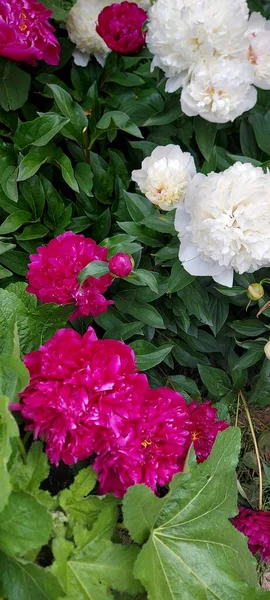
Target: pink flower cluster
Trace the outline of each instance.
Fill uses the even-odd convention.
[[[103,295],[107,290],[113,281],[113,276],[122,277],[129,275],[133,268],[132,260],[129,255],[122,253],[115,254],[108,262],[108,249],[100,246],[92,239],[69,232],[65,232],[49,242],[47,246],[41,246],[37,248],[37,254],[30,255],[30,261],[27,277],[28,283],[27,292],[34,294],[43,303],[53,303],[64,305],[76,302],[76,311],[72,314],[71,319],[81,316],[86,316],[90,314],[95,317],[106,311],[113,301],[105,299]],[[108,273],[97,278],[90,276],[80,285],[78,278],[79,272],[93,261],[102,261],[108,263]]]
[[[143,26],[148,17],[146,12],[134,2],[123,1],[119,3],[115,3],[105,7],[100,13],[98,17],[98,23],[96,27],[96,31],[103,39],[110,49],[121,54],[126,55],[139,52],[145,44],[146,31],[143,31]]]
[[[217,420],[215,409],[207,402],[198,407],[194,401],[189,407],[181,395],[166,387],[151,390],[146,375],[137,372],[134,353],[130,347],[122,342],[108,339],[98,340],[93,329],[89,328],[84,336],[70,329],[59,330],[47,343],[25,357],[25,364],[30,372],[30,383],[21,395],[20,404],[11,407],[20,411],[27,424],[27,429],[33,431],[35,438],[40,437],[46,441],[46,451],[51,461],[57,464],[62,459],[67,465],[95,454],[94,468],[98,474],[100,493],[112,493],[121,498],[128,487],[136,483],[144,483],[154,490],[169,483],[174,474],[181,471],[191,443],[194,442],[195,451],[199,462],[208,457],[217,433],[229,426],[223,421]]]
[[[54,11],[49,10],[40,2],[33,0],[0,0],[0,56],[17,61],[24,61],[33,65],[36,65],[36,59],[42,60],[51,65],[58,65],[60,58],[60,45],[53,33],[54,29],[48,20],[52,15]]]
[[[238,515],[232,519],[234,526],[248,537],[248,546],[253,555],[259,554],[262,561],[267,562],[270,560],[270,511],[261,511],[263,510],[255,511],[248,508],[240,507]]]

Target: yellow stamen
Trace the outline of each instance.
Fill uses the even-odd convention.
[[[152,444],[151,440],[144,439],[141,443],[141,444],[144,448],[148,448],[146,447],[149,446]]]

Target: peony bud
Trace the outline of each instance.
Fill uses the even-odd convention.
[[[264,347],[264,350],[266,358],[270,360],[270,341],[268,341]]]
[[[130,255],[123,253],[117,253],[109,260],[108,264],[109,270],[111,274],[117,277],[126,277],[130,274],[133,269],[134,265],[134,260]]]
[[[132,54],[140,51],[145,44],[146,30],[142,28],[147,19],[147,13],[135,3],[125,1],[107,6],[99,13],[96,29],[97,32],[111,50],[124,55]]]
[[[248,298],[253,301],[257,301],[263,297],[264,295],[264,289],[262,285],[258,283],[253,283],[255,284],[250,284],[248,287],[247,294]]]

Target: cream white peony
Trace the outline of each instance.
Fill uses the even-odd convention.
[[[186,271],[193,275],[210,276],[218,283],[231,287],[233,283],[233,273],[253,272],[261,268],[270,266],[270,173],[248,163],[243,164],[238,162],[225,171],[218,174],[213,172],[207,175],[197,174],[190,183],[187,192],[184,206],[177,208],[175,222],[175,226],[181,242],[179,257]]]
[[[212,122],[221,123],[225,123],[233,120],[244,112],[249,110],[256,104],[257,96],[257,90],[251,85],[254,77],[252,65],[245,60],[212,57],[207,60],[199,62],[190,73],[190,81],[183,88],[181,96],[181,106],[184,113],[188,116],[200,115],[205,119]]]
[[[69,37],[72,42],[76,44],[76,48],[73,54],[75,63],[80,66],[87,66],[91,54],[94,55],[98,61],[103,66],[107,55],[110,53],[110,49],[96,31],[96,26],[99,13],[107,6],[113,4],[115,0],[78,0],[70,11],[66,24]],[[150,7],[150,0],[138,0],[137,4],[146,10]]]
[[[171,210],[183,203],[188,185],[196,173],[196,169],[193,157],[187,152],[183,152],[179,146],[170,144],[169,145],[156,147],[151,155],[142,161],[141,170],[134,170],[132,173],[132,180],[136,182],[141,190],[150,201],[161,209],[167,211]]]
[[[270,22],[265,19],[260,13],[252,13],[249,20],[248,30],[246,35],[249,42],[248,58],[254,69],[254,74],[255,78],[254,83],[256,86],[265,90],[270,90]]]
[[[239,57],[247,55],[248,41],[245,37],[248,18],[248,9],[246,0],[176,0],[169,2],[165,0],[156,0],[149,12],[149,19],[147,39],[147,43],[150,50],[154,55],[153,67],[158,66],[163,69],[169,80],[167,84],[167,91],[173,92],[181,85],[181,80],[185,75],[190,67],[194,65],[197,61],[214,55],[224,57]]]

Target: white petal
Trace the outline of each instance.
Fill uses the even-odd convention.
[[[83,53],[78,50],[75,49],[73,53],[73,55],[74,61],[77,66],[85,67],[87,66],[90,59],[90,55],[86,53]]]
[[[101,66],[102,67],[104,67],[106,58],[104,55],[102,55],[95,53],[94,55],[97,61]]]
[[[219,275],[213,276],[214,281],[227,287],[232,287],[233,285],[233,279],[234,273],[233,269],[226,269]]]
[[[179,253],[179,258],[182,263],[188,263],[193,260],[198,258],[199,254],[198,247],[191,241],[191,237],[187,234],[182,238]]]
[[[190,220],[190,216],[186,212],[183,205],[182,205],[178,207],[177,208],[175,218],[174,226],[176,231],[179,232],[180,236],[184,236],[186,233],[186,229],[188,224]]]
[[[209,263],[204,261],[201,256],[197,256],[190,260],[182,262],[183,266],[188,273],[195,276],[211,276],[215,279],[217,271],[221,269],[216,263]]]

